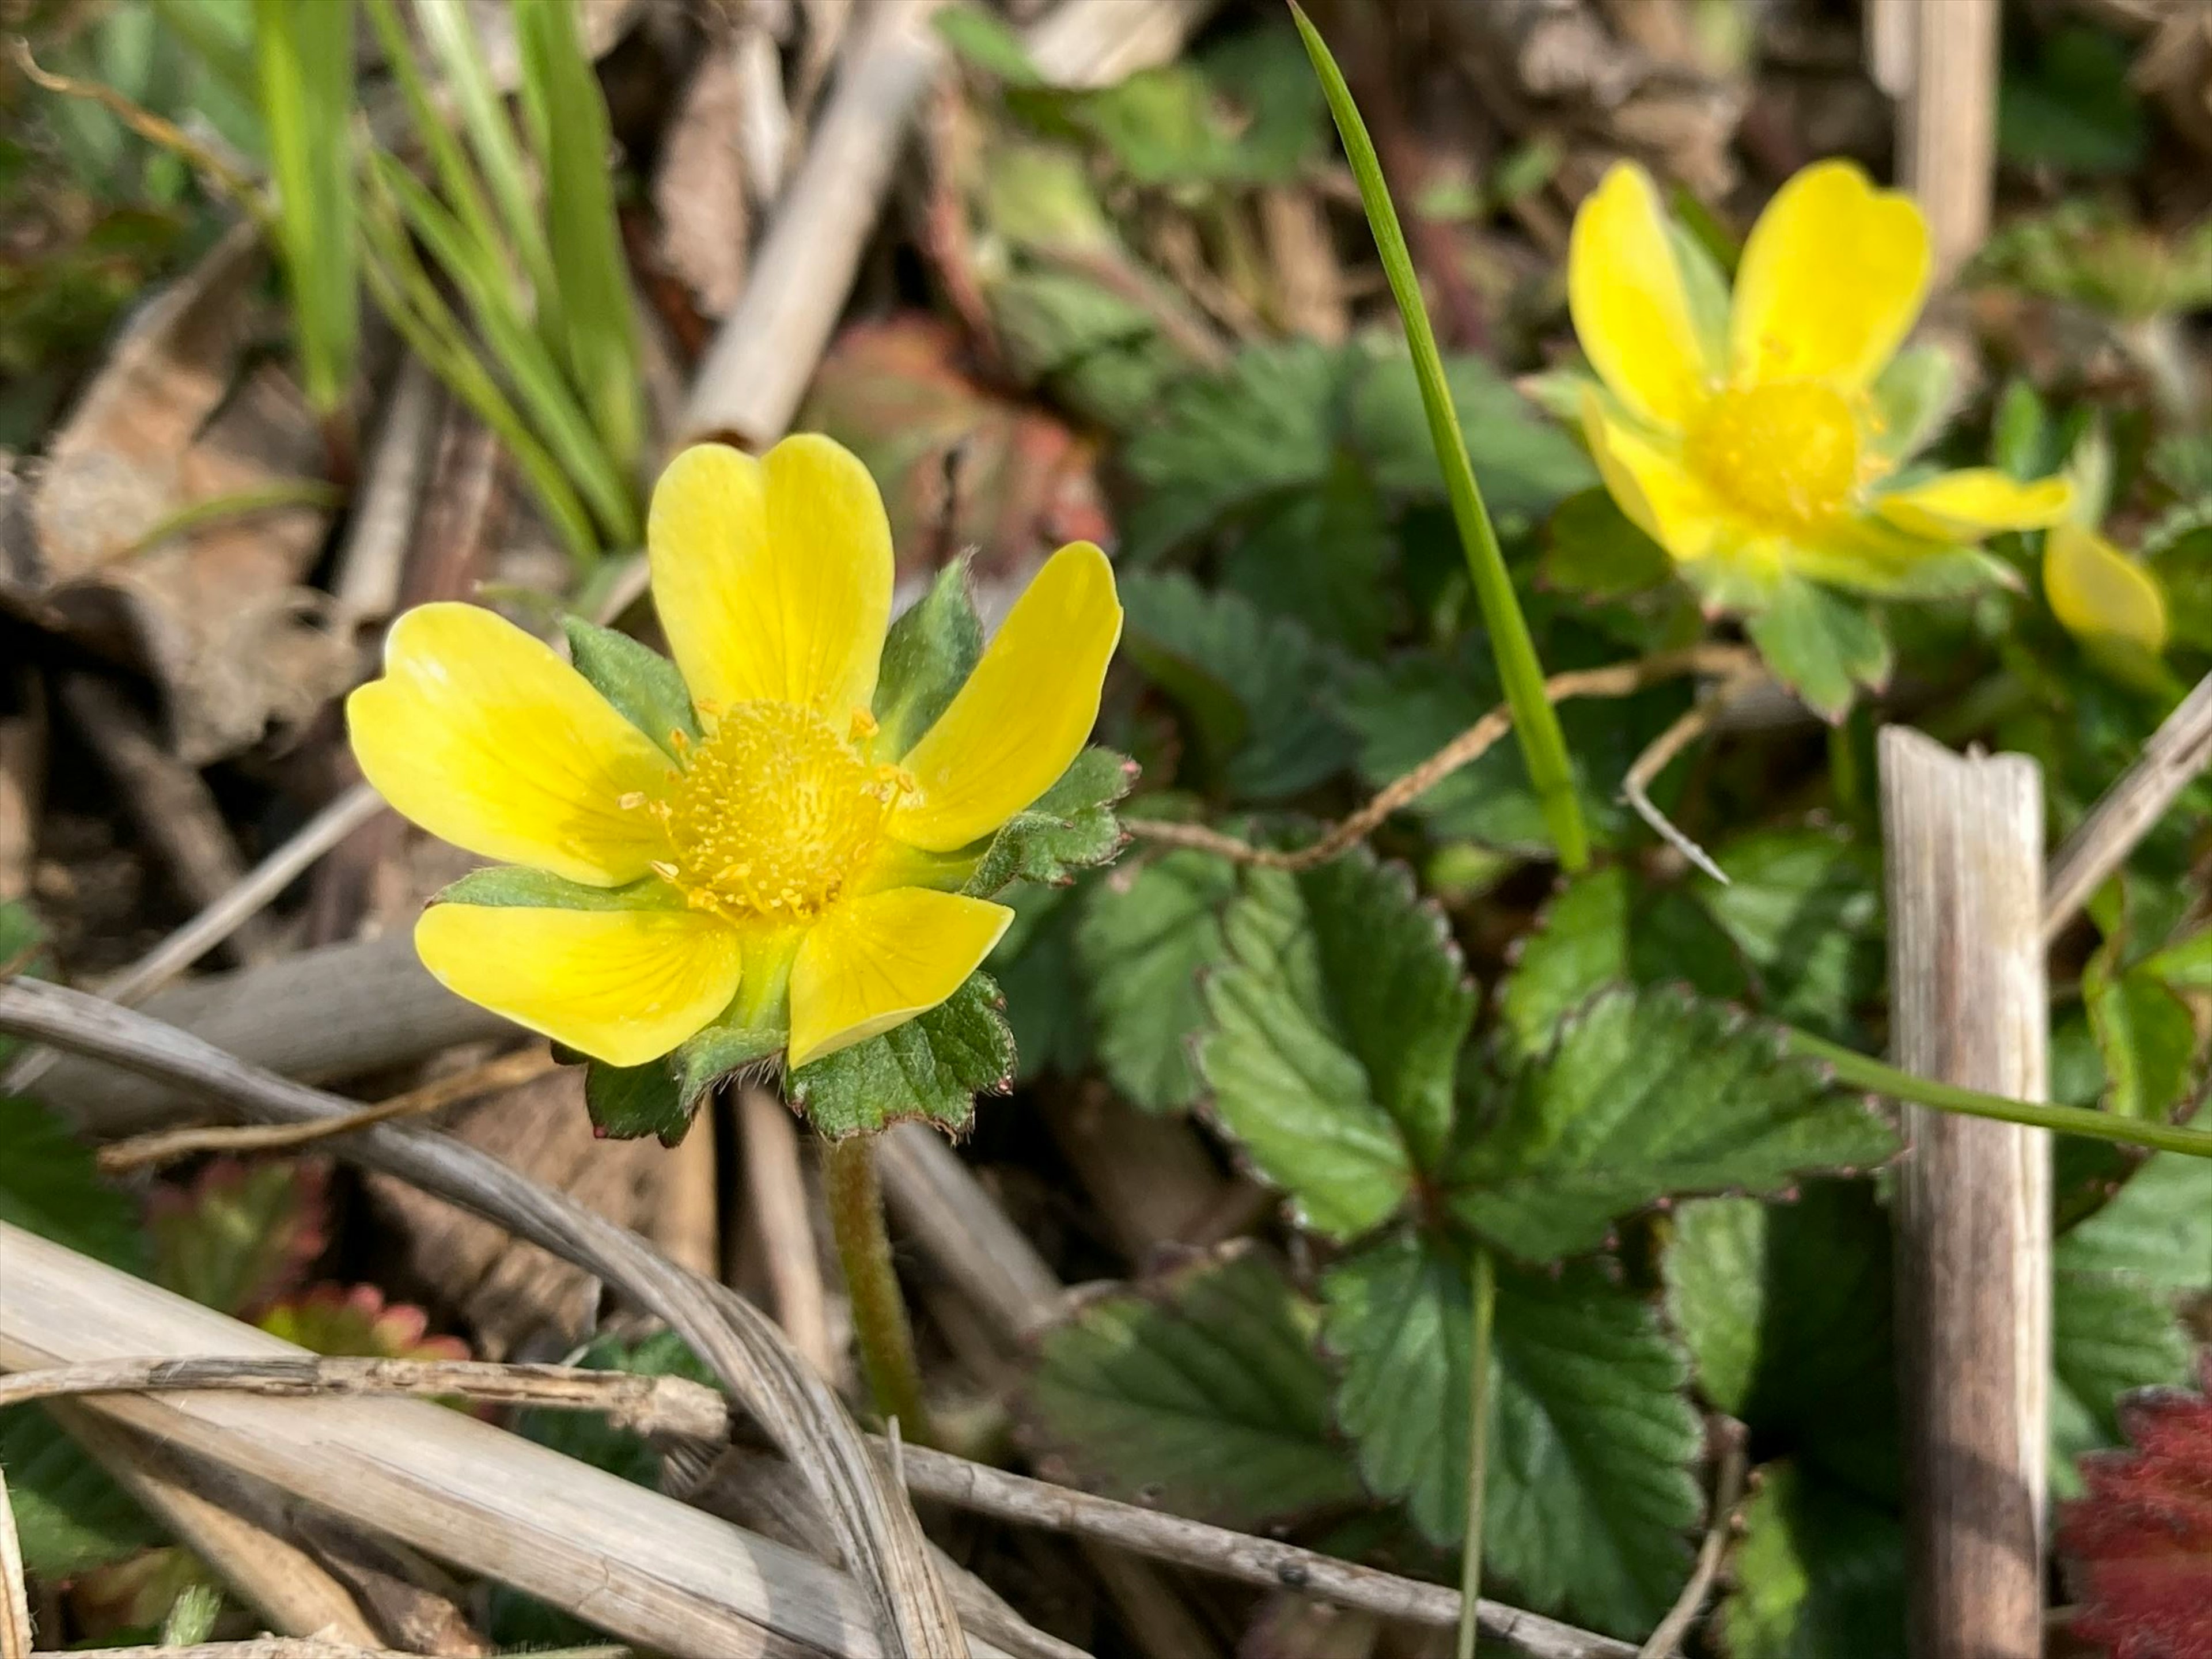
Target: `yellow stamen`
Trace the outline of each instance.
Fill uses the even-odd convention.
[[[1823,382],[1799,381],[1764,384],[1723,391],[1712,398],[1688,431],[1684,458],[1711,487],[1748,517],[1776,530],[1803,529],[1827,519],[1845,506],[1859,477],[1859,429],[1850,404],[1841,392]]]

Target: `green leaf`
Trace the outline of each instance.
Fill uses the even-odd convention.
[[[1042,85],[1043,78],[1016,31],[977,4],[961,3],[945,7],[933,14],[931,25],[959,57],[971,65],[1012,86]]]
[[[1318,1310],[1295,1292],[1273,1260],[1256,1249],[1239,1248],[1224,1255],[1199,1258],[1138,1289],[1085,1300],[1072,1317],[1042,1334],[1022,1413],[1050,1477],[1230,1527],[1255,1529],[1321,1507],[1356,1503],[1361,1492],[1347,1453],[1330,1436],[1330,1378],[1315,1352]]]
[[[1729,1561],[1732,1588],[1716,1614],[1717,1627],[1729,1659],[1905,1659],[1906,1627],[1904,1535],[1895,1514],[1789,1461],[1763,1465],[1743,1515],[1742,1531]]]
[[[1857,605],[1825,588],[1791,575],[1777,584],[1765,608],[1747,620],[1747,630],[1770,670],[1825,720],[1836,724],[1849,711],[1859,688],[1879,691],[1887,682],[1893,664],[1890,647],[1880,628]]]
[[[1379,653],[1390,631],[1394,605],[1389,569],[1395,557],[1395,532],[1373,485],[1352,457],[1340,455],[1328,477],[1314,487],[1261,505],[1250,514],[1242,535],[1221,560],[1220,583],[1267,612],[1293,618],[1320,641],[1361,655]]]
[[[1620,1636],[1642,1635],[1664,1613],[1688,1568],[1683,1534],[1698,1522],[1701,1500],[1689,1469],[1701,1449],[1698,1419],[1682,1394],[1687,1367],[1648,1306],[1591,1265],[1553,1275],[1500,1267],[1496,1302],[1484,1553],[1486,1570],[1511,1583],[1520,1599]],[[1463,1532],[1468,1353],[1468,1278],[1462,1261],[1404,1235],[1395,1235],[1343,1261],[1323,1278],[1326,1342],[1345,1362],[1337,1401],[1339,1420],[1358,1443],[1362,1474],[1376,1493],[1406,1500],[1416,1524],[1437,1543],[1449,1544]]]
[[[2085,176],[2128,173],[2142,161],[2151,131],[2140,94],[2131,82],[2130,49],[2112,34],[2086,23],[2067,22],[2041,39],[2033,66],[2011,69],[2002,76],[1998,98],[1997,138],[2000,155],[2014,167],[2054,167]]]
[[[1012,1084],[1015,1057],[997,986],[980,970],[969,977],[945,1003],[889,1031],[799,1066],[788,1077],[788,1096],[819,1133],[832,1139],[880,1130],[894,1122],[921,1118],[956,1134],[967,1127],[977,1091],[1004,1092]]]
[[[2081,990],[2088,1020],[2109,1082],[2102,1103],[2104,1109],[2130,1117],[2165,1119],[2196,1087],[2197,1033],[2191,1009],[2148,963],[2127,969],[2118,966],[2125,932],[2115,932],[2083,966]]]
[[[22,1406],[0,1411],[0,1468],[5,1471],[9,1497],[26,1571],[43,1579],[58,1580],[118,1561],[164,1540],[161,1532],[91,1458],[37,1406]]]
[[[1098,1057],[1110,1081],[1134,1103],[1152,1112],[1178,1109],[1194,1103],[1204,1087],[1191,1053],[1206,1019],[1200,976],[1229,957],[1221,914],[1240,889],[1236,868],[1216,856],[1192,850],[1179,850],[1107,878],[1090,890],[1073,938],[1096,1029]]]
[[[1744,997],[1750,983],[1736,946],[1695,897],[1678,885],[1652,886],[1636,880],[1626,867],[1617,866],[1573,878],[1553,898],[1535,929],[1519,940],[1519,954],[1499,990],[1499,1011],[1522,1054],[1534,1056],[1549,1047],[1561,1020],[1608,984],[1649,986],[1682,981],[1701,994],[1725,1000]]]
[[[969,593],[966,560],[948,564],[936,577],[927,593],[891,623],[883,649],[872,711],[879,726],[877,752],[894,757],[906,755],[942,714],[980,659],[983,647],[982,629]]]
[[[1868,1182],[1808,1182],[1797,1201],[1784,1204],[1734,1198],[1699,1200],[1681,1206],[1662,1261],[1668,1319],[1692,1352],[1701,1395],[1750,1428],[1757,1443],[1881,1504],[1895,1503],[1901,1457],[1895,1388],[1890,1224]]]
[[[726,1013],[678,1047],[666,1062],[678,1083],[683,1110],[694,1113],[703,1094],[741,1070],[777,1056],[787,1044],[788,1034],[786,1029],[747,1027],[726,1022]]]
[[[1409,874],[1361,849],[1299,875],[1255,870],[1223,924],[1230,960],[1203,985],[1212,1029],[1200,1040],[1199,1067],[1213,1095],[1213,1112],[1263,1175],[1292,1194],[1305,1226],[1339,1238],[1353,1237],[1386,1218],[1408,1195],[1417,1170],[1434,1165],[1449,1127],[1457,1055],[1472,1019],[1476,996],[1441,912],[1417,898]]]
[[[1351,738],[1328,712],[1328,699],[1338,665],[1301,624],[1287,617],[1264,616],[1237,592],[1202,588],[1183,572],[1131,575],[1121,586],[1127,620],[1121,650],[1187,709],[1210,769],[1234,799],[1271,802],[1295,795],[1341,769],[1352,757]]]
[[[1884,969],[1880,864],[1873,849],[1838,831],[1811,828],[1774,827],[1755,830],[1721,846],[1717,859],[1731,879],[1726,886],[1700,877],[1693,883],[1700,899],[1753,968],[1759,1007],[1772,1018],[1843,1041],[1856,1034],[1856,1010],[1878,994]]]
[[[524,1437],[597,1468],[657,1491],[661,1486],[663,1456],[651,1441],[626,1429],[617,1427],[602,1413],[533,1409],[520,1413],[514,1428]],[[605,1334],[594,1339],[575,1362],[586,1369],[639,1375],[675,1376],[718,1389],[721,1382],[676,1332],[663,1329],[631,1344]]]
[[[542,871],[519,866],[491,866],[470,872],[441,890],[430,902],[488,907],[544,908],[592,911],[683,908],[682,896],[666,884],[652,876],[616,889],[592,887]]]
[[[0,901],[0,979],[18,974],[39,977],[46,976],[52,970],[51,955],[47,949],[46,932],[30,907],[19,901]],[[0,1066],[3,1066],[22,1045],[19,1039],[0,1036]]]
[[[253,32],[263,123],[279,197],[276,228],[299,337],[304,391],[318,412],[328,416],[338,409],[350,392],[359,331],[356,276],[358,199],[353,160],[354,9],[351,0],[255,0]]]
[[[1340,374],[1338,356],[1314,342],[1299,340],[1277,345],[1247,347],[1221,374],[1191,378],[1171,389],[1122,452],[1122,465],[1137,488],[1136,505],[1122,524],[1122,556],[1143,563],[1215,527],[1231,514],[1255,504],[1273,493],[1316,483],[1328,475],[1332,451],[1332,412]]]
[[[1897,463],[1911,457],[1931,441],[1955,410],[1959,364],[1955,356],[1943,347],[1931,344],[1910,348],[1896,355],[1878,375],[1870,391],[1877,422],[1869,445],[1872,451]]]
[[[1095,1045],[1085,988],[1077,962],[1074,939],[1089,890],[1016,883],[999,896],[1016,915],[984,965],[1000,986],[1018,1056],[1016,1081],[1025,1084],[1048,1072],[1075,1077],[1091,1063]]]
[[[701,734],[688,690],[674,663],[633,638],[569,613],[561,618],[574,667],[617,711],[673,758],[681,759],[683,742],[697,742]]]
[[[1470,1131],[1443,1176],[1452,1212],[1492,1243],[1528,1261],[1544,1261],[1599,1247],[1617,1218],[1672,1195],[1724,1191],[1770,1194],[1810,1173],[1851,1172],[1884,1160],[1896,1150],[1895,1134],[1867,1100],[1831,1091],[1820,1066],[1787,1057],[1775,1029],[1673,988],[1608,992],[1563,1024],[1555,1048],[1517,1073],[1498,1118]]]
[[[1674,563],[1663,548],[1622,514],[1607,490],[1600,487],[1583,490],[1564,500],[1547,520],[1544,555],[1539,569],[1543,582],[1556,590],[1601,600],[1613,599],[1653,587],[1673,578]]]
[[[158,1186],[148,1205],[147,1228],[152,1244],[152,1277],[165,1287],[234,1317],[251,1320],[273,1302],[299,1288],[310,1265],[328,1244],[325,1170],[319,1164],[284,1159],[252,1162],[224,1158],[210,1164],[188,1187]]]
[[[1113,807],[1127,795],[1137,775],[1135,764],[1112,750],[1094,745],[1080,752],[1058,782],[1027,810],[1014,816],[988,842],[962,891],[970,896],[989,897],[1016,879],[1042,884],[1063,884],[1079,871],[1109,862],[1126,839]]]
[[[586,1060],[585,1100],[596,1134],[605,1138],[630,1139],[653,1134],[669,1147],[678,1144],[688,1132],[694,1113],[694,1103],[688,1103],[666,1058],[632,1066],[618,1066],[594,1059]]]
[[[1547,420],[1485,360],[1469,355],[1444,359],[1443,374],[1484,500],[1504,534],[1518,533],[1568,497],[1598,483],[1589,459],[1560,425]],[[1347,441],[1368,460],[1376,485],[1386,491],[1441,501],[1446,490],[1411,358],[1393,353],[1368,358],[1356,382],[1346,415]]]
[[[0,1220],[123,1270],[143,1276],[148,1256],[133,1202],[102,1182],[91,1151],[70,1133],[58,1116],[35,1101],[0,1096]]]

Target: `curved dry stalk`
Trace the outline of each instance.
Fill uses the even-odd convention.
[[[1160,844],[1211,852],[1237,863],[1295,872],[1311,868],[1342,854],[1451,774],[1480,758],[1511,730],[1510,706],[1502,702],[1413,769],[1389,782],[1358,811],[1332,827],[1316,842],[1291,850],[1256,846],[1203,825],[1131,818],[1124,823],[1133,836]],[[1580,697],[1621,697],[1668,679],[1691,675],[1721,676],[1733,687],[1757,672],[1758,655],[1747,646],[1705,643],[1626,663],[1555,674],[1543,683],[1546,698],[1553,703]],[[1700,726],[1681,739],[1686,744]]]
[[[614,1285],[681,1333],[796,1467],[800,1468],[832,1524],[849,1569],[876,1607],[886,1655],[905,1659],[963,1659],[967,1649],[950,1595],[930,1562],[918,1521],[836,1399],[769,1319],[733,1291],[674,1265],[635,1235],[471,1147],[416,1127],[386,1122],[343,1139],[342,1155],[471,1209]],[[246,1066],[198,1039],[96,998],[40,981],[0,984],[0,1028],[184,1085],[261,1122],[313,1122],[349,1115],[355,1103]]]
[[[1630,766],[1622,781],[1622,798],[1649,828],[1699,871],[1725,886],[1730,879],[1701,847],[1676,827],[1650,800],[1648,790],[1669,763],[1700,736],[1707,732],[1737,696],[1765,678],[1765,672],[1755,658],[1724,677],[1710,695],[1701,698],[1649,744]]]
[[[1720,1419],[1721,1456],[1716,1478],[1711,1520],[1690,1577],[1674,1603],[1638,1652],[1637,1659],[1673,1659],[1717,1578],[1743,1493],[1747,1471],[1747,1435],[1743,1425],[1732,1419]]]

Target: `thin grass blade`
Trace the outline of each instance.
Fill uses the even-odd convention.
[[[354,82],[352,0],[255,0],[255,64],[273,177],[278,188],[277,240],[293,306],[305,391],[312,406],[326,416],[343,404],[351,383],[358,338],[356,195],[351,122]]]

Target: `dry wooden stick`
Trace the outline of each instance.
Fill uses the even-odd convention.
[[[1903,183],[1917,197],[1927,216],[1937,279],[1948,278],[1987,237],[1994,181],[1999,0],[1878,0],[1869,18],[1884,89],[1899,99],[1898,146]]]
[[[532,1045],[422,1085],[331,1121],[301,1124],[194,1126],[152,1133],[100,1147],[96,1158],[100,1169],[110,1175],[204,1153],[260,1153],[290,1149],[400,1118],[422,1115],[485,1094],[520,1085],[558,1068],[559,1063],[548,1049]]]
[[[961,1638],[951,1603],[928,1559],[918,1522],[836,1401],[768,1319],[729,1289],[676,1267],[635,1235],[471,1148],[410,1126],[385,1123],[336,1142],[343,1158],[411,1182],[489,1218],[615,1285],[680,1332],[800,1468],[837,1530],[841,1550],[883,1620],[886,1653],[958,1659]],[[100,1000],[35,981],[0,985],[0,1027],[190,1086],[258,1121],[308,1121],[345,1114],[352,1103],[247,1066],[207,1044]]]
[[[332,1640],[277,1636],[264,1636],[243,1641],[170,1646],[139,1646],[99,1650],[105,1659],[423,1659],[418,1656],[374,1646],[353,1645]],[[561,1659],[618,1659],[629,1650],[618,1646],[568,1650]],[[81,1650],[69,1650],[41,1654],[39,1659],[63,1659],[64,1651],[73,1656]],[[539,1654],[532,1659],[556,1659],[552,1654]]]
[[[33,1650],[33,1632],[29,1601],[24,1581],[24,1569],[3,1468],[0,1470],[0,1659],[28,1659]]]
[[[2051,1249],[2050,1139],[2045,1132],[1905,1105],[1900,1109],[1909,1150],[1900,1163],[1897,1203],[1899,1314],[1907,1437],[1906,1480],[1912,1646],[1917,1659],[2033,1659],[2043,1651],[2042,1592]],[[1880,752],[1890,942],[1893,1040],[1897,1064],[1927,1078],[2040,1101],[2046,1091],[2048,1005],[2041,933],[2043,825],[2039,771],[2027,757],[1959,757],[1920,733],[1893,726],[1881,732]]]
[[[761,1241],[775,1314],[793,1344],[825,1380],[838,1383],[845,1372],[844,1356],[831,1341],[828,1297],[814,1233],[793,1112],[769,1089],[750,1085],[738,1091],[738,1115],[743,1134],[747,1189],[752,1203],[752,1220]]]
[[[1144,819],[1126,820],[1126,828],[1142,840],[1216,853],[1237,863],[1295,872],[1311,868],[1340,855],[1452,773],[1480,758],[1510,730],[1510,707],[1502,702],[1414,769],[1389,783],[1361,808],[1308,846],[1289,850],[1259,847],[1201,825]],[[1666,680],[1687,675],[1720,675],[1734,680],[1746,675],[1758,660],[1747,647],[1708,643],[1596,669],[1571,671],[1553,676],[1544,684],[1547,698],[1554,703],[1578,697],[1620,697]]]
[[[2065,929],[2090,896],[2124,863],[2138,842],[2212,758],[2212,676],[2207,676],[2164,720],[2134,764],[2104,794],[2051,859],[2046,875],[2043,929],[2046,942]]]
[[[398,605],[405,562],[428,469],[444,393],[436,378],[422,360],[409,353],[399,364],[368,461],[362,485],[353,501],[343,535],[333,561],[332,590],[338,614],[355,626],[386,621]]]

